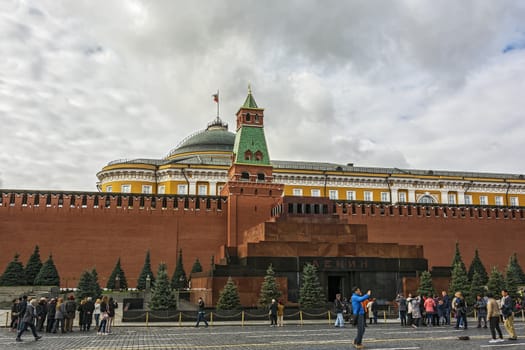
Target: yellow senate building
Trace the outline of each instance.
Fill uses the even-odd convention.
[[[351,164],[341,164],[326,162],[308,162],[293,160],[269,160],[273,170],[273,182],[284,185],[284,196],[326,197],[330,199],[366,202],[447,204],[454,205],[521,206],[525,201],[525,176],[518,174],[491,173],[456,171],[405,169],[381,167],[362,167]],[[218,196],[228,180],[228,170],[232,164],[233,151],[237,133],[228,130],[228,126],[218,116],[203,130],[190,135],[183,140],[162,159],[142,159],[116,160],[109,163],[97,174],[99,191],[138,194]],[[257,119],[263,117],[263,109],[258,107],[250,90],[245,101],[240,108],[251,115],[245,116],[248,121],[251,117],[256,124]],[[270,115],[267,122],[273,122]]]

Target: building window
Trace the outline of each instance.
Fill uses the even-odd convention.
[[[246,113],[246,121],[249,122],[251,121],[251,117],[249,113]]]
[[[177,187],[177,194],[186,195],[187,193],[187,185],[183,184],[179,184]]]
[[[364,191],[364,201],[373,201],[373,192],[369,191]]]
[[[418,201],[418,203],[422,203],[431,204],[436,202],[434,198],[430,195],[423,195]]]
[[[252,152],[249,150],[247,150],[244,155],[244,159],[247,160],[251,160],[252,158]]]
[[[329,190],[329,199],[333,200],[337,200],[338,198],[338,191],[336,190]]]
[[[399,192],[398,194],[400,204],[401,203],[406,203],[406,193],[404,192]]]
[[[258,173],[257,176],[257,181],[260,182],[264,182],[265,180],[265,174],[263,173]]]
[[[263,153],[262,152],[258,150],[257,152],[256,150],[255,156],[255,160],[258,161],[262,161],[263,157]]]
[[[352,200],[356,200],[356,195],[355,191],[346,191],[346,199],[351,201]]]
[[[320,197],[321,195],[321,193],[319,189],[312,189],[311,192],[311,196],[314,197]]]
[[[518,197],[510,197],[510,205],[513,206],[519,206],[519,204]]]
[[[150,185],[142,185],[142,193],[147,194],[151,194],[152,192],[152,186]]]
[[[106,192],[112,192],[112,187],[113,186],[110,185],[106,186]]]
[[[479,197],[480,205],[488,205],[488,197],[486,196],[481,196]]]
[[[503,197],[501,196],[496,196],[495,199],[495,205],[502,206],[503,204]]]
[[[121,185],[121,192],[124,193],[131,193],[131,185],[129,184],[123,184],[125,185]]]
[[[448,194],[448,204],[456,204],[456,195],[454,194]]]
[[[294,188],[293,191],[293,196],[302,196],[303,194],[303,190],[301,189]]]
[[[207,186],[205,185],[199,185],[198,188],[198,195],[202,196],[207,195]]]
[[[381,192],[381,201],[384,202],[389,202],[390,200],[389,192]]]
[[[248,172],[242,172],[241,175],[241,180],[244,181],[249,181],[250,175]]]
[[[158,194],[165,194],[165,185],[159,185],[158,188]]]
[[[464,201],[466,205],[472,205],[472,195],[465,195],[464,197]]]

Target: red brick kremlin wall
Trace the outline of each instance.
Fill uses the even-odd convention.
[[[184,198],[166,200],[166,208],[162,209],[162,200],[157,200],[155,209],[151,208],[151,200],[146,198],[143,208],[139,208],[139,200],[134,201],[132,210],[127,207],[128,200],[124,199],[121,207],[117,207],[116,197],[111,198],[109,208],[105,208],[105,196],[100,195],[98,208],[94,207],[94,195],[89,196],[84,209],[81,204],[81,199],[77,196],[75,207],[70,206],[70,195],[64,195],[62,207],[58,203],[58,197],[53,195],[51,204],[47,207],[45,197],[41,197],[37,208],[33,203],[33,196],[27,196],[27,204],[22,204],[22,195],[15,195],[14,203],[10,203],[10,194],[4,195],[0,212],[0,274],[18,251],[20,255],[20,261],[25,265],[35,246],[39,245],[42,262],[46,261],[49,254],[53,254],[53,258],[61,278],[62,287],[76,287],[82,271],[96,267],[100,278],[101,286],[105,287],[107,280],[119,256],[130,287],[136,287],[136,281],[143,266],[146,252],[150,248],[152,269],[155,274],[160,261],[167,262],[170,278],[176,265],[178,251],[182,248],[185,273],[190,273],[194,261],[198,257],[205,271],[210,270],[211,258],[226,241],[226,203],[221,203],[222,210],[217,209],[217,199],[210,200],[210,209],[206,208],[206,200],[200,201],[200,208],[196,210],[195,201],[190,199],[185,209]]]
[[[424,248],[424,255],[428,262],[428,266],[450,266],[454,254],[456,241],[459,242],[462,258],[468,267],[473,258],[475,249],[478,249],[482,261],[488,272],[495,265],[501,272],[505,269],[510,255],[517,252],[520,265],[525,268],[525,209],[459,207],[419,206],[385,206],[364,204],[344,207],[338,204],[335,209],[340,216],[355,224],[359,223],[368,225],[368,236],[369,242],[393,242],[401,244],[422,244]]]

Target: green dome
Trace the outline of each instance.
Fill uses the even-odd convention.
[[[167,158],[175,158],[177,155],[189,153],[211,152],[215,151],[226,152],[232,152],[235,140],[235,134],[228,131],[228,125],[218,118],[210,123],[206,129],[198,132],[187,137],[177,145],[177,147],[168,154]]]

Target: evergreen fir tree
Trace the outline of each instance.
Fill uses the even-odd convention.
[[[276,299],[280,298],[281,294],[279,289],[279,285],[276,280],[275,273],[273,269],[272,264],[270,264],[267,270],[265,275],[264,280],[261,286],[259,299],[258,304],[262,307],[267,307],[271,303],[272,299]]]
[[[111,290],[115,289],[117,276],[118,276],[119,282],[119,289],[126,290],[128,286],[127,285],[127,280],[125,276],[125,274],[121,266],[121,262],[120,257],[119,257],[115,266],[109,278],[107,283],[106,288]]]
[[[93,281],[93,287],[95,292],[94,297],[97,298],[102,296],[102,289],[100,286],[98,278],[98,273],[94,267],[91,272],[92,277]]]
[[[510,256],[508,264],[506,268],[505,281],[506,288],[509,294],[512,298],[516,298],[518,295],[518,288],[520,284],[521,280],[520,271],[518,270],[519,266],[517,264],[516,255]]]
[[[35,278],[34,285],[56,286],[60,286],[60,278],[56,267],[53,260],[52,255],[50,255],[46,261]]]
[[[318,276],[317,272],[317,268],[312,264],[307,263],[303,268],[302,277],[302,283],[300,289],[299,303],[302,309],[307,309],[312,308],[321,307],[325,306],[325,302]]]
[[[197,257],[193,265],[191,270],[191,274],[201,272],[203,271],[203,269],[199,260]]]
[[[495,297],[501,295],[501,290],[505,288],[505,281],[503,276],[501,272],[494,266],[489,276],[489,279],[487,284],[487,288],[488,292],[492,293]]]
[[[240,303],[240,299],[237,287],[233,281],[231,277],[229,277],[227,282],[224,288],[220,293],[216,308],[218,311],[223,310],[234,310],[240,308],[241,304]]]
[[[153,284],[155,280],[151,267],[150,258],[150,251],[148,250],[146,254],[145,261],[141,272],[138,279],[137,289],[140,290],[144,290],[146,289],[146,285],[147,275],[148,277],[149,275],[151,284]]]
[[[84,271],[81,276],[78,283],[76,293],[75,291],[76,298],[80,300],[86,297],[91,297],[93,298],[98,296],[92,273],[88,271]]]
[[[150,308],[153,310],[163,310],[176,309],[176,299],[175,294],[171,286],[167,273],[167,268],[166,264],[162,263],[159,266],[156,280],[153,286],[152,299],[151,297]]]
[[[28,285],[34,285],[34,281],[39,272],[43,265],[41,261],[38,244],[36,245],[33,253],[30,257],[27,264],[26,265],[25,271],[26,281]]]
[[[467,304],[469,305],[473,305],[476,300],[476,296],[479,295],[483,296],[486,294],[485,285],[483,282],[479,272],[478,271],[474,271],[471,284],[471,290],[470,288],[471,295],[469,300],[467,300]]]
[[[456,264],[459,263],[460,264],[462,269],[466,271],[466,267],[462,259],[459,247],[459,242],[456,241],[455,248],[455,252],[453,260],[451,265],[452,269],[453,269]]]
[[[17,286],[26,284],[26,280],[24,268],[22,264],[19,260],[19,255],[17,252],[14,257],[14,260],[10,262],[7,266],[5,271],[0,278],[0,286]]]
[[[420,276],[420,282],[419,287],[417,291],[418,294],[422,296],[427,296],[431,297],[435,295],[435,291],[433,287],[431,273],[427,271],[423,271]]]
[[[518,277],[519,275],[519,284],[524,285],[525,283],[525,274],[518,261],[517,255],[515,252],[511,257],[510,263],[512,264],[512,268],[516,273]]]
[[[479,256],[478,248],[477,250],[476,248],[475,253],[475,254],[469,268],[468,273],[468,277],[470,281],[473,281],[473,277],[475,272],[478,272],[480,278],[481,284],[481,285],[485,285],[488,281],[488,274]]]
[[[457,262],[452,271],[451,280],[449,289],[452,294],[457,292],[461,292],[465,299],[469,300],[470,296],[470,284],[466,270],[464,269],[464,265],[460,265],[462,264]]]
[[[178,258],[176,266],[171,282],[172,288],[175,290],[180,290],[184,289],[188,287],[188,282],[186,274],[184,270],[183,263],[182,253],[182,249],[180,249]]]

